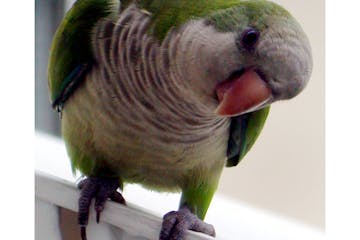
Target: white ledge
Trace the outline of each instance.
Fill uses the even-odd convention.
[[[317,240],[324,239],[323,232],[282,216],[276,215],[262,209],[258,209],[238,201],[231,200],[216,193],[205,220],[209,223],[214,225],[217,235],[216,239],[276,240]],[[144,189],[138,185],[126,185],[123,193],[128,205],[124,206],[108,201],[101,217],[101,223],[119,228],[130,236],[139,236],[135,239],[158,239],[163,215],[168,212],[177,208],[180,196],[179,194],[162,194]],[[76,178],[72,174],[65,147],[61,140],[41,133],[36,133],[36,165],[35,192],[38,205],[42,206],[47,203],[68,209],[76,212],[79,192],[75,185]],[[209,240],[214,238],[188,230],[186,240]],[[92,206],[88,231],[96,226]],[[45,214],[36,214],[37,222],[48,222],[40,217],[46,217],[46,210],[42,210]],[[120,239],[118,234],[111,238],[96,237],[93,239]],[[62,239],[53,237],[43,239]],[[44,226],[36,229],[44,230]],[[124,239],[134,239],[129,236]]]
[[[101,221],[125,230],[128,234],[139,237],[143,237],[147,239],[157,239],[159,235],[161,227],[162,219],[139,208],[131,204],[126,206],[108,201],[104,210],[101,216]],[[36,172],[35,181],[35,191],[36,197],[46,202],[49,202],[61,207],[77,212],[78,208],[77,204],[79,196],[79,192],[74,183],[40,172]],[[213,240],[214,238],[201,234],[190,231],[188,230],[186,240]],[[93,209],[91,212],[91,217],[90,221],[95,221]]]

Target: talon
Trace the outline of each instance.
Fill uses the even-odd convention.
[[[100,217],[102,209],[97,209],[96,212],[96,222],[99,223],[100,219]]]
[[[80,181],[79,182],[77,185],[78,189],[82,190],[87,183],[88,181],[87,180],[89,179],[84,179]]]
[[[164,215],[163,220],[162,228],[160,234],[160,240],[163,240],[168,239],[177,220],[176,215],[177,212],[175,210]]]
[[[86,231],[86,226],[81,226],[80,230],[81,232],[81,239],[83,240],[87,240]]]
[[[126,205],[126,202],[122,195],[121,193],[120,195],[120,193],[116,191],[116,192],[113,193],[110,197],[111,200],[118,203],[125,205]]]
[[[121,194],[116,190],[119,186],[119,178],[105,178],[89,177],[81,181],[78,186],[81,190],[79,201],[78,223],[81,227],[81,239],[86,240],[86,226],[88,222],[89,214],[89,210],[92,199],[96,198],[95,199],[96,222],[99,223],[100,219],[101,213],[104,209],[105,204],[107,199],[115,199],[115,202],[125,203],[125,201]]]
[[[173,211],[168,213],[164,215],[162,227],[160,234],[160,240],[183,240],[185,236],[186,230],[191,230],[203,233],[215,237],[215,230],[213,226],[202,221],[190,211],[188,207],[184,206],[178,211]]]
[[[104,203],[103,205],[99,205],[95,206],[96,216],[96,222],[99,223],[100,219],[101,212],[104,210]]]

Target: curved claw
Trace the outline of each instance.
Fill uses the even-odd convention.
[[[96,222],[99,223],[100,221],[100,216],[103,209],[103,207],[100,207],[96,208]]]
[[[81,234],[80,232],[81,236],[81,239],[83,240],[87,240],[86,231],[86,226],[81,226],[80,230]]]
[[[211,236],[215,236],[215,230],[213,226],[202,221],[190,211],[188,207],[185,206],[178,211],[173,211],[168,213],[164,215],[162,227],[160,234],[160,240],[183,240],[185,236],[186,230],[191,230],[204,233]]]
[[[118,203],[125,205],[126,205],[126,202],[122,195],[123,194],[118,193],[120,192],[115,191],[110,197],[111,200]]]
[[[82,190],[87,183],[88,181],[87,177],[86,179],[83,179],[80,181],[79,182],[77,185],[78,189]]]

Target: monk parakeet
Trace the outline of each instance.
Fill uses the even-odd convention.
[[[182,191],[179,209],[164,216],[160,239],[183,239],[186,230],[192,230],[215,236],[215,231],[212,225],[203,222],[224,166],[236,166],[252,146],[262,129],[269,112],[269,105],[275,101],[293,98],[304,88],[310,77],[312,66],[311,49],[307,38],[299,24],[287,11],[277,4],[262,0],[247,1],[231,0],[78,0],[68,12],[56,32],[50,52],[49,71],[49,87],[52,106],[61,112],[62,133],[74,171],[78,170],[88,177],[79,184],[81,191],[78,216],[82,238],[86,239],[85,228],[87,224],[90,204],[94,198],[98,221],[107,199],[125,203],[124,197],[116,190],[123,187],[123,183],[138,183],[148,188],[160,191]]]

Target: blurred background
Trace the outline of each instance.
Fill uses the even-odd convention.
[[[324,229],[325,225],[325,186],[324,135],[324,63],[325,11],[324,0],[311,1],[307,0],[274,0],[289,10],[300,23],[307,34],[313,48],[314,67],[312,77],[307,87],[301,95],[288,102],[282,102],[274,104],[264,129],[259,139],[243,161],[237,167],[225,169],[219,186],[218,193],[238,201],[241,201],[256,207],[297,220],[311,226]],[[45,132],[60,137],[60,123],[58,115],[50,106],[47,90],[47,69],[48,53],[53,35],[65,12],[73,4],[74,0],[35,0],[35,123],[35,127],[37,131]]]

